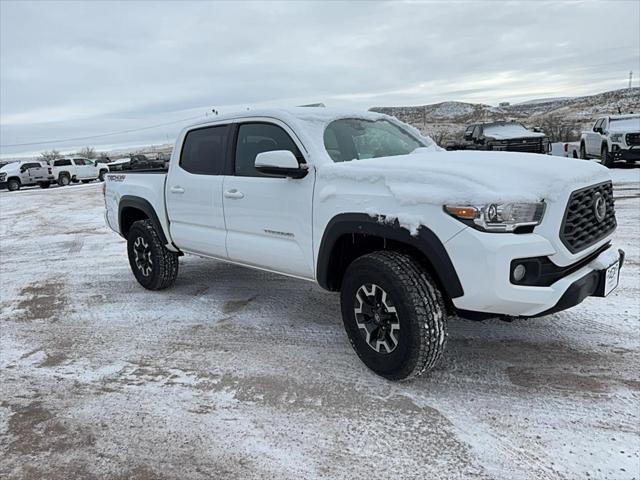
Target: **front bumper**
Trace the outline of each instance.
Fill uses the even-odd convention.
[[[626,149],[618,148],[620,149],[613,148],[611,154],[615,162],[619,160],[634,161],[640,161],[640,147],[633,147]]]
[[[464,296],[452,299],[455,309],[465,312],[463,316],[479,318],[497,316],[532,317],[556,312],[575,305],[596,292],[587,277],[600,278],[599,274],[618,258],[618,253],[612,246],[605,250],[594,259],[576,269],[568,269],[567,274],[547,286],[519,285],[512,283],[511,278],[512,261],[528,257],[553,256],[556,252],[555,248],[547,239],[537,234],[495,234],[479,232],[471,228],[467,228],[448,241],[445,246],[464,290]],[[576,255],[576,264],[587,256],[606,245],[609,239],[603,239],[595,245]]]
[[[8,187],[7,188],[7,183],[6,181],[4,182],[0,182],[0,190],[7,189]]]

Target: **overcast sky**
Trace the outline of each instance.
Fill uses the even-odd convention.
[[[548,97],[582,95],[627,87],[629,70],[634,69],[636,87],[640,76],[640,1],[545,1],[405,2],[286,2],[282,3],[164,2],[24,2],[0,0],[0,126],[0,154],[5,156],[56,148],[64,151],[84,144],[100,148],[171,141],[187,119],[199,116],[212,106],[224,111],[238,105],[293,105],[320,101],[330,106],[362,107],[423,104],[451,100],[492,103]],[[168,123],[175,123],[141,131],[70,142],[9,147],[5,145],[89,136]]]

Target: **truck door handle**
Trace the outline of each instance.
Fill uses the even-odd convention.
[[[183,194],[185,191],[185,189],[179,186],[172,186],[170,189],[171,193],[179,194]]]
[[[224,192],[224,196],[227,198],[236,199],[240,199],[244,197],[244,194],[236,189],[232,189]]]

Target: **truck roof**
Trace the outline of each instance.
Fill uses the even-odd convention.
[[[270,118],[282,121],[293,130],[307,151],[320,153],[317,158],[325,157],[327,162],[332,163],[327,155],[324,146],[324,132],[327,125],[335,120],[346,118],[360,118],[374,121],[384,119],[403,126],[403,128],[411,131],[415,136],[424,141],[426,145],[436,145],[431,139],[425,136],[417,129],[385,114],[363,110],[351,109],[342,109],[319,107],[294,107],[290,108],[278,108],[247,110],[223,114],[208,118],[185,127],[181,133],[181,137],[187,131],[195,127],[209,125],[241,118]]]
[[[284,121],[289,120],[314,121],[314,120],[326,123],[335,119],[353,117],[374,119],[387,118],[389,116],[382,114],[365,110],[349,109],[343,109],[320,107],[292,107],[288,108],[275,108],[255,109],[231,112],[217,115],[192,124],[186,128],[190,128],[196,125],[205,124],[240,118],[264,117],[280,119]]]

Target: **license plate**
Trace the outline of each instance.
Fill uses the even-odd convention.
[[[604,296],[608,295],[618,286],[619,276],[619,262],[617,262],[612,265],[606,269],[605,275]]]

